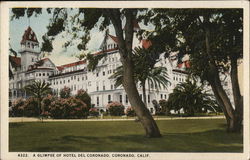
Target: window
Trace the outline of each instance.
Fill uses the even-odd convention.
[[[120,103],[122,103],[122,95],[120,95]]]
[[[165,99],[167,99],[167,95],[166,94],[164,95]]]
[[[65,84],[65,80],[63,80],[64,85]]]
[[[71,80],[73,80],[73,76],[71,76]]]
[[[103,76],[105,76],[105,71],[103,71]]]
[[[150,103],[150,95],[148,95],[148,103]]]
[[[82,80],[84,80],[84,76],[83,75]]]
[[[105,86],[103,86],[103,90],[105,91]]]
[[[99,91],[99,84],[100,83],[96,82],[96,90]]]
[[[85,79],[87,80],[87,75]]]
[[[69,84],[70,80],[70,78],[68,81]]]
[[[161,99],[163,99],[163,95],[161,93],[160,95]]]
[[[111,90],[113,90],[113,85],[111,85]]]
[[[43,76],[45,76],[45,73],[43,73]]]
[[[76,78],[76,76],[74,76],[74,81]]]
[[[41,76],[41,73],[39,73],[39,76]]]
[[[128,102],[128,96],[126,94],[126,98],[125,101],[127,105]]]
[[[76,90],[76,85],[74,85],[74,90]]]
[[[60,81],[60,84],[62,84],[62,81]]]
[[[111,101],[111,95],[108,95],[108,103],[112,102]]]
[[[47,76],[49,76],[49,73],[47,73]]]
[[[79,78],[78,76],[78,80],[79,82]]]
[[[97,95],[97,106],[99,106],[99,97]]]

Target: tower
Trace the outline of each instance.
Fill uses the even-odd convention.
[[[24,71],[28,69],[28,66],[34,64],[38,59],[39,53],[40,55],[39,43],[37,39],[36,35],[33,30],[32,30],[30,26],[25,30],[25,31],[22,37],[22,39],[20,43],[21,45],[21,50],[19,52],[21,55],[21,67],[22,71]]]

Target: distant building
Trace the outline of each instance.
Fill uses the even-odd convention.
[[[65,86],[69,87],[71,89],[73,96],[80,89],[86,90],[91,97],[92,104],[94,104],[96,108],[105,110],[108,103],[112,101],[116,101],[120,102],[126,107],[131,106],[125,91],[122,87],[115,88],[114,84],[115,84],[114,80],[109,78],[115,71],[118,66],[121,66],[119,50],[118,49],[117,38],[107,33],[104,38],[101,48],[105,48],[106,49],[95,53],[93,55],[108,54],[98,62],[97,68],[93,71],[89,71],[87,68],[87,62],[83,60],[59,66],[57,66],[48,58],[39,58],[41,53],[39,50],[39,43],[33,30],[29,26],[23,36],[21,42],[21,50],[19,50],[21,57],[11,57],[18,67],[16,68],[10,67],[14,75],[10,80],[9,85],[9,93],[11,101],[19,97],[23,97],[25,98],[28,96],[22,88],[36,80],[44,81],[50,83],[53,91],[59,95],[60,90]],[[151,100],[169,99],[167,98],[177,84],[186,80],[187,74],[185,70],[191,66],[187,58],[184,59],[182,63],[177,63],[177,53],[172,53],[169,58],[165,58],[163,53],[159,58],[159,62],[155,66],[164,66],[167,68],[169,80],[171,83],[167,88],[161,87],[161,89],[157,90],[154,85],[147,82],[146,89],[146,94],[147,106],[150,111],[154,113],[154,108]],[[141,40],[141,47],[147,48],[152,45],[150,41],[146,40]],[[138,83],[137,85],[140,96],[142,97],[142,89]]]

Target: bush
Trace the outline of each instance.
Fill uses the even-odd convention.
[[[49,111],[51,103],[56,100],[56,97],[50,94],[45,97],[43,99],[41,103],[42,107],[44,112],[47,112],[49,113],[50,109]],[[44,114],[46,113],[42,113]]]
[[[90,108],[89,111],[89,115],[92,116],[96,116],[96,118],[99,114],[99,113],[96,108]]]
[[[56,100],[57,101],[52,102],[50,108],[50,114],[52,118],[60,119],[61,118],[70,118],[68,119],[75,118],[87,118],[88,114],[88,109],[87,105],[80,100],[73,97],[72,97],[65,99],[61,98]]]
[[[24,116],[29,117],[38,117],[40,114],[40,109],[38,105],[38,100],[36,98],[32,97],[28,98],[25,102],[24,107]]]
[[[24,108],[25,100],[21,98],[19,98],[12,103],[11,115],[15,117],[22,117],[24,113]]]
[[[70,88],[65,86],[61,91],[60,89],[60,97],[63,98],[69,98],[71,96],[71,92]]]
[[[130,117],[135,116],[135,112],[133,108],[131,106],[127,108],[125,112],[125,114],[128,116],[132,116]]]
[[[124,107],[121,103],[117,102],[112,102],[108,104],[107,107],[108,110],[111,116],[119,116],[124,115]]]
[[[85,90],[81,89],[79,90],[78,91],[75,97],[85,103],[90,110],[91,107],[91,99],[87,92]]]
[[[171,115],[170,110],[172,109],[168,106],[168,102],[166,100],[162,99],[159,101],[159,103],[162,109],[161,110],[162,113],[156,113],[159,115],[165,114],[166,115]]]

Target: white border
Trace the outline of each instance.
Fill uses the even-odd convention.
[[[207,8],[244,8],[244,72],[243,70],[244,77],[244,89],[243,93],[244,97],[244,153],[183,153],[179,152],[175,153],[162,153],[150,152],[150,158],[133,158],[134,159],[153,159],[157,160],[170,159],[177,159],[186,160],[190,159],[195,160],[212,160],[247,160],[249,157],[249,98],[249,67],[250,69],[249,62],[250,61],[249,54],[249,1],[132,1],[113,1],[112,3],[108,1],[104,1],[98,2],[99,1],[74,2],[76,1],[68,2],[57,1],[55,2],[1,2],[1,41],[0,62],[1,83],[0,87],[1,91],[0,103],[1,119],[1,159],[5,160],[14,159],[16,160],[21,159],[28,159],[24,158],[17,157],[17,153],[13,152],[8,152],[8,85],[8,54],[9,20],[9,8],[16,7],[41,7],[45,8],[50,7],[71,7],[76,8],[80,7],[97,8],[141,8]],[[38,158],[41,159],[58,159],[56,158]],[[97,159],[106,159],[104,158],[91,158],[92,160]],[[127,160],[132,158],[119,158],[118,159],[125,159]],[[76,159],[89,159],[87,158],[73,158]],[[117,159],[109,157],[108,159]],[[58,158],[61,159],[69,159],[67,158]],[[34,152],[30,153],[30,155]]]

